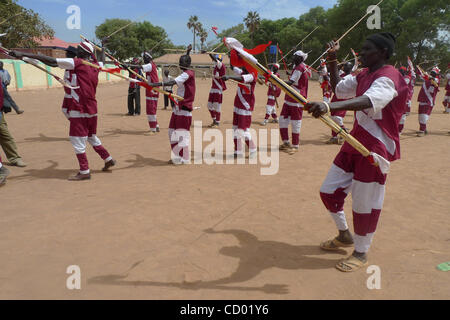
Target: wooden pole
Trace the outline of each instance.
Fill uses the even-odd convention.
[[[336,39],[337,44],[339,42],[350,32],[357,26],[358,26],[360,22],[366,18],[371,12],[368,12],[359,20],[349,29],[337,40]],[[332,48],[329,48],[319,56],[311,65],[312,66],[330,50]],[[375,6],[378,6],[385,0],[380,0],[378,4]]]
[[[184,99],[180,97],[168,92],[158,88],[152,87],[154,91],[156,91],[165,95],[170,96],[176,97],[179,101]],[[147,79],[130,68],[127,68],[128,71],[133,74],[144,82],[147,82]],[[90,43],[98,50],[102,51],[103,49],[99,47],[83,36],[79,36],[86,41]],[[118,64],[122,64],[117,59],[110,54],[105,51],[105,54],[112,60]],[[129,81],[129,77],[125,77],[125,80]],[[119,75],[114,73],[115,76]],[[97,65],[92,65],[95,66]]]
[[[156,87],[152,87],[153,90],[166,95],[171,96],[172,96],[180,101],[184,100],[185,99],[175,94],[169,93],[163,90]],[[97,65],[92,63],[85,60],[82,60],[83,65],[84,64],[100,70],[102,69],[101,67]],[[112,73],[112,75],[113,75],[120,78],[124,80],[130,81],[130,78],[119,73]]]
[[[274,75],[269,73],[267,69],[258,62],[255,62],[247,58],[243,54],[241,56],[244,60],[261,73],[269,76],[269,81],[273,84],[280,88],[287,94],[294,99],[300,103],[304,105],[308,103],[307,99],[305,98],[282,80]],[[365,157],[370,156],[370,151],[356,139],[344,130],[337,125],[328,115],[323,115],[318,118],[332,129],[336,133],[344,138],[348,143]]]

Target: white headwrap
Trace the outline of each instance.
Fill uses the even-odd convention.
[[[303,52],[304,51],[298,50],[300,51],[296,51],[294,54],[294,56],[296,55],[302,57],[304,61],[306,61],[308,57],[308,54]]]
[[[150,57],[148,58],[153,59],[152,55],[148,52],[143,52],[142,54],[142,58],[145,58],[145,56]]]
[[[79,46],[85,51],[90,54],[93,54],[94,52],[94,47],[88,42],[81,42]]]

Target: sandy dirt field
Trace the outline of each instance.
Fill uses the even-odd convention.
[[[324,144],[329,137],[329,129],[319,121],[306,116],[303,123],[300,152],[293,156],[281,153],[279,173],[271,176],[261,176],[261,165],[194,165],[175,167],[167,165],[170,155],[167,133],[170,112],[161,110],[164,99],[160,99],[158,115],[162,130],[158,136],[146,136],[148,125],[144,114],[139,117],[126,117],[127,83],[100,85],[98,93],[100,119],[98,135],[119,164],[112,173],[101,173],[103,162],[89,147],[88,154],[93,175],[92,181],[78,183],[68,182],[67,177],[77,171],[77,161],[68,139],[68,123],[60,111],[63,94],[61,89],[12,93],[16,101],[25,111],[24,115],[7,114],[7,120],[23,158],[30,166],[23,169],[13,167],[7,185],[0,190],[0,299],[450,299],[450,273],[437,270],[437,264],[450,261],[450,116],[442,113],[443,90],[439,93],[436,106],[429,122],[429,135],[423,138],[414,136],[418,126],[416,97],[420,88],[416,87],[412,114],[408,118],[402,138],[402,159],[394,163],[388,178],[386,200],[368,262],[381,268],[381,290],[368,290],[366,283],[369,276],[365,269],[347,275],[334,269],[336,262],[350,252],[326,253],[317,248],[320,242],[336,235],[335,226],[320,200],[319,189],[340,146]],[[211,81],[198,79],[196,105],[202,108],[194,112],[194,120],[202,120],[205,127],[210,124],[207,101]],[[225,95],[222,131],[231,128],[232,108],[236,86],[232,84]],[[258,129],[265,113],[266,87],[258,86],[253,128]],[[81,268],[82,290],[68,290],[66,268],[76,264]],[[322,95],[317,82],[310,82],[310,100],[320,100]],[[347,217],[351,225],[351,196],[346,204]],[[351,127],[352,117],[347,115],[346,124]],[[273,123],[268,128],[277,129]]]

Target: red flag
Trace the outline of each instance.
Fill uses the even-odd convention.
[[[272,42],[270,40],[269,43],[265,44],[258,45],[258,46],[252,49],[245,49],[244,47],[244,51],[253,55],[257,55],[262,53],[270,46]]]
[[[257,70],[250,65],[243,59],[240,57],[237,51],[233,49],[232,51],[231,49],[230,56],[231,64],[236,67],[245,67],[248,72],[252,74],[256,78],[258,74]]]
[[[281,55],[282,59],[285,69],[286,72],[288,72],[287,66],[284,58],[283,53],[281,50],[281,47],[280,49],[277,43],[277,46],[278,50]]]
[[[109,73],[119,73],[123,70],[120,68],[111,68],[109,69],[102,69],[102,71]]]
[[[212,29],[212,30],[216,35],[217,37],[218,35],[218,33],[217,32],[218,28],[213,26]]]
[[[236,67],[245,67],[248,72],[252,74],[255,78],[256,80],[258,73],[258,71],[249,64],[243,59],[240,56],[236,50],[232,49],[230,53],[230,60],[232,65]],[[255,55],[260,54],[265,51],[267,47],[271,45],[271,41],[270,43],[259,45],[252,49],[247,49],[243,48],[244,51],[250,54]],[[223,39],[223,40],[226,46],[226,38]],[[245,86],[244,87],[248,90]]]

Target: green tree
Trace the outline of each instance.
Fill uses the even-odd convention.
[[[440,1],[410,0],[408,1],[399,1],[404,3],[398,10],[399,19],[391,19],[385,28],[392,31],[397,37],[397,51],[395,59],[402,61],[406,61],[406,56],[410,55],[416,64],[426,60],[436,60],[440,61],[441,69],[445,68],[450,58],[449,52],[450,10],[450,3],[447,1]]]
[[[295,46],[318,26],[320,27],[298,47],[305,52],[309,52],[309,57],[306,63],[311,64],[323,52],[324,44],[334,38],[333,28],[328,28],[329,26],[328,16],[330,11],[326,11],[323,7],[317,6],[319,7],[312,8],[306,13],[300,16],[296,26],[303,32],[296,40]]]
[[[164,49],[175,47],[169,39],[164,29],[158,26],[154,26],[150,22],[144,21],[146,22],[135,23],[130,25],[126,28],[115,34],[109,39],[106,45],[111,54],[120,60],[123,60],[138,56],[145,50],[150,51],[155,58],[164,54],[165,53]],[[96,28],[96,37],[102,39],[124,26],[128,25],[132,20],[116,19],[107,19],[106,21]]]
[[[204,45],[208,37],[208,32],[202,27],[199,33],[199,35],[201,43],[201,50],[204,50]]]
[[[359,26],[352,30],[341,43],[341,52],[347,54],[351,47],[358,51],[367,36],[376,32],[392,32],[397,38],[395,56],[391,59],[392,63],[398,62],[405,65],[408,54],[416,64],[425,59],[431,60],[436,59],[440,60],[444,57],[437,55],[444,53],[448,60],[448,36],[450,21],[450,4],[444,0],[429,1],[425,0],[385,0],[380,6],[382,23],[381,30],[369,30],[364,20]],[[364,15],[369,5],[373,4],[373,0],[339,0],[337,5],[328,11],[328,22],[327,29],[328,39],[337,38],[342,34]],[[448,61],[441,61],[444,66]]]
[[[246,18],[244,18],[244,22],[246,26],[250,33],[250,37],[253,39],[255,33],[258,28],[259,28],[261,21],[259,14],[255,11],[249,11]]]
[[[52,28],[45,23],[39,15],[32,10],[24,8],[12,0],[2,0],[0,3],[0,33],[6,33],[6,35],[1,38],[2,45],[9,48],[20,47],[35,47],[38,45],[38,41],[47,38],[54,38],[54,32]]]
[[[199,20],[198,16],[195,15],[190,17],[188,22],[187,25],[188,29],[192,29],[193,35],[193,47],[195,51],[195,47],[196,37],[199,33],[199,30],[202,26]]]
[[[432,67],[432,61],[438,60],[441,70],[445,70],[450,59],[449,35],[450,31],[450,2],[443,0],[386,0],[380,5],[381,13],[381,30],[369,30],[365,19],[341,41],[341,48],[338,59],[342,61],[349,53],[351,57],[350,47],[358,52],[368,35],[378,32],[391,32],[397,37],[396,52],[391,61],[394,65],[397,60],[398,65],[406,65],[406,57],[410,56],[416,64],[425,61],[431,61],[427,66]],[[325,44],[332,39],[337,39],[365,15],[369,6],[374,4],[374,0],[338,0],[336,5],[327,10],[320,6],[311,9],[297,19],[291,18],[272,20],[263,19],[257,23],[252,23],[257,12],[250,12],[244,20],[246,27],[240,24],[223,31],[219,36],[218,41],[225,36],[232,36],[239,40],[247,48],[270,41],[278,43],[283,52],[287,52],[294,48],[299,42],[318,26],[320,27],[307,39],[301,44],[300,49],[309,53],[308,64],[312,64],[325,50]],[[215,43],[208,46],[214,48],[219,44]],[[289,55],[288,60],[293,57]]]
[[[164,49],[175,48],[172,42],[170,41],[166,32],[162,27],[152,25],[150,22],[145,21],[145,22],[140,23],[135,26],[137,38],[141,49],[141,52],[145,50],[151,51],[151,52],[154,57],[158,57],[164,55],[165,53]]]

